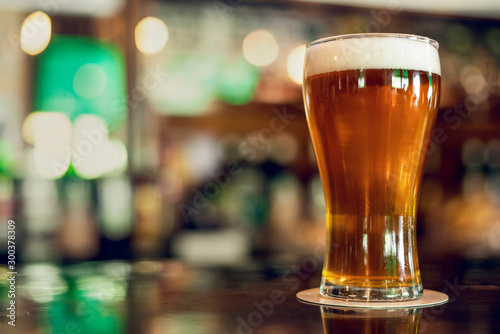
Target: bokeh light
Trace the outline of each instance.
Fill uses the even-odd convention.
[[[303,80],[303,68],[305,55],[306,45],[304,44],[295,48],[289,53],[287,61],[287,69],[288,75],[292,81],[300,85],[302,84]]]
[[[107,302],[115,302],[122,301],[126,295],[126,289],[125,282],[121,281],[117,278],[112,276],[94,275],[87,275],[76,278],[76,286],[79,295],[95,300],[99,300]]]
[[[105,70],[101,66],[97,64],[88,63],[81,66],[77,71],[73,79],[73,88],[77,94],[84,98],[93,98],[98,96],[103,93],[106,87],[107,81],[107,76]]]
[[[475,97],[478,102],[483,102],[489,97],[491,88],[488,84],[487,80],[481,71],[477,66],[473,65],[466,65],[460,70],[459,77],[460,83],[465,91],[471,96]]]
[[[226,63],[225,66],[220,66],[220,78],[217,90],[217,97],[221,100],[234,105],[241,105],[250,102],[253,96],[259,79],[260,71],[257,67],[251,65],[241,55],[233,60]]]
[[[108,143],[107,148],[108,156],[106,172],[108,174],[117,174],[121,173],[125,171],[127,167],[128,156],[126,147],[124,143],[119,139],[115,138],[111,138]]]
[[[161,20],[157,18],[153,17],[146,17],[140,21],[137,25],[135,29],[135,40],[138,50],[145,54],[153,54],[158,52],[163,49],[167,42],[169,35],[167,27],[165,23]]]
[[[71,154],[72,154],[72,165],[77,175],[85,179],[94,179],[107,174],[121,173],[126,169],[127,163],[127,151],[123,142],[117,139],[109,139],[108,132],[105,121],[101,117],[94,115],[88,114],[79,116],[74,123],[74,130]]]
[[[52,144],[55,141],[62,137],[67,138],[71,136],[71,122],[65,114],[57,112],[33,112],[28,115],[24,121],[22,129],[22,134],[24,139],[27,143],[35,146]]]
[[[33,150],[33,158],[34,168],[37,175],[43,178],[48,179],[56,179],[62,177],[66,172],[69,167],[69,163],[65,162],[64,160],[66,153],[64,150],[59,149],[56,155],[51,155],[47,154],[44,150],[36,146]]]
[[[55,265],[50,263],[40,263],[38,264],[29,264],[24,267],[24,287],[27,293],[27,296],[37,303],[48,303],[54,300],[55,297],[64,293],[68,290],[68,285],[61,275],[61,269]]]
[[[34,167],[37,174],[42,177],[50,179],[54,179],[63,176],[69,167],[68,148],[71,142],[72,130],[71,120],[65,114],[56,112],[35,112],[28,115],[23,123],[22,134],[25,141],[29,144],[34,145],[33,157]]]
[[[258,30],[248,34],[245,38],[243,42],[243,53],[247,61],[256,66],[260,67],[269,65],[275,61],[278,55],[279,51],[279,47],[277,42],[273,35],[269,32],[265,30]]]
[[[51,32],[52,30],[50,17],[42,11],[38,11],[29,15],[24,21],[21,28],[20,39],[21,49],[29,55],[35,55],[40,53],[46,48],[50,41],[51,37]]]

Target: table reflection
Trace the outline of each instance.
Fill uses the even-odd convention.
[[[389,334],[416,334],[419,330],[419,323],[422,313],[422,308],[404,309],[369,309],[353,308],[349,309],[343,308],[335,308],[322,306],[321,311],[324,329],[324,334],[353,333],[360,334],[365,333],[376,334],[380,333]]]
[[[395,309],[389,310],[345,309],[311,306],[305,305],[296,299],[296,291],[283,283],[282,272],[254,263],[239,266],[211,268],[191,267],[170,258],[157,261],[110,261],[60,265],[45,263],[24,265],[20,268],[16,288],[16,327],[9,326],[7,321],[0,321],[0,333],[39,334],[149,334],[172,333],[209,334],[255,334],[384,333],[492,333],[500,326],[498,308],[500,289],[496,286],[470,286],[454,285],[448,292],[453,299],[444,305],[422,309]],[[9,300],[8,296],[7,267],[0,264],[0,318],[6,319]],[[284,302],[274,305],[273,311],[262,312],[262,305],[269,305],[271,294],[282,291]],[[313,287],[319,279],[319,274],[296,289],[305,289]]]
[[[191,312],[179,298],[180,292],[192,282],[189,271],[179,262],[173,261],[139,261],[132,264],[122,261],[98,262],[90,262],[60,267],[54,264],[30,264],[23,267],[20,277],[19,296],[17,300],[19,306],[17,311],[20,324],[19,333],[45,333],[126,334],[159,333],[166,329],[171,329],[175,332],[192,329],[197,333],[202,333],[199,328],[206,325],[210,328],[221,329],[217,317],[207,312]],[[3,297],[6,293],[0,295],[0,306],[7,305]],[[0,268],[0,277],[3,277],[5,268]],[[4,324],[0,324],[0,334],[4,329]]]
[[[20,287],[21,295],[27,299],[21,301],[28,314],[32,314],[24,325],[25,329],[42,330],[53,333],[124,333],[126,325],[123,309],[127,291],[127,283],[126,278],[130,270],[130,265],[123,262],[113,262],[109,263],[90,263],[68,266],[64,270],[52,264],[42,264],[28,265],[23,268],[23,283]]]

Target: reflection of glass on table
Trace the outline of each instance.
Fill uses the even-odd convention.
[[[411,309],[391,309],[387,310],[375,309],[347,309],[331,308],[322,306],[321,310],[325,334],[334,334],[338,333],[347,334],[361,334],[365,333],[370,334],[376,333],[395,334],[414,334],[418,333],[420,318],[421,320],[422,309],[415,308]]]

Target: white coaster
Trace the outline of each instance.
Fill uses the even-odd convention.
[[[320,293],[319,288],[313,288],[299,292],[296,296],[302,302],[312,304],[329,306],[347,308],[364,308],[387,309],[410,308],[420,308],[436,306],[446,303],[449,299],[446,294],[432,290],[424,289],[422,297],[418,299],[406,301],[390,301],[386,302],[378,301],[348,301],[343,299],[323,297]]]

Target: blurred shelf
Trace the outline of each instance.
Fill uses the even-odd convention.
[[[461,123],[456,123],[437,122],[435,128],[439,128],[443,130],[443,135],[445,139],[441,145],[449,149],[459,149],[462,145],[464,141],[472,137],[484,140],[488,140],[496,138],[500,138],[500,121],[485,121],[474,123],[468,120],[462,120]]]
[[[300,137],[308,136],[308,132],[305,114],[301,104],[288,104],[284,105],[264,104],[249,104],[242,106],[236,106],[224,105],[212,112],[206,114],[194,116],[186,116],[168,115],[160,116],[162,126],[160,131],[163,132],[173,128],[180,129],[187,129],[211,133],[217,135],[223,135],[236,132],[240,134],[246,134],[268,128],[275,132],[280,132],[284,131],[291,132]]]

